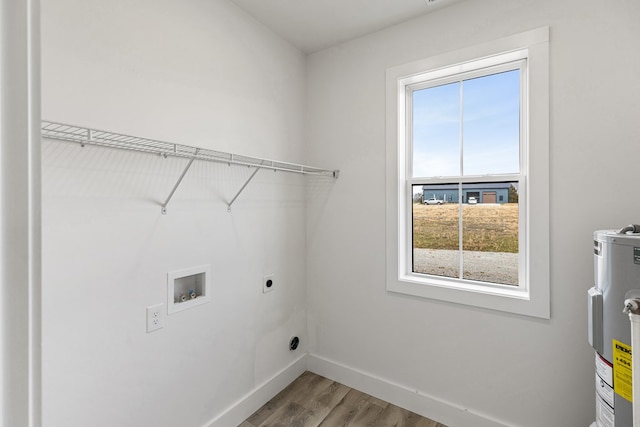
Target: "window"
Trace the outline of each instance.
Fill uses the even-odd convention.
[[[548,27],[482,45],[390,69],[387,73],[388,98],[387,175],[387,289],[391,291],[547,318],[549,314],[548,173]]]
[[[406,178],[414,194],[423,193],[424,203],[412,203],[411,240],[412,265],[410,270],[415,273],[514,286],[521,286],[519,275],[520,254],[526,255],[519,247],[521,230],[525,224],[520,218],[518,203],[498,203],[497,193],[505,194],[513,187],[519,196],[524,190],[526,154],[522,128],[526,128],[526,118],[522,114],[526,83],[526,59],[521,59],[490,67],[482,67],[463,73],[453,70],[451,75],[431,79],[428,72],[418,83],[406,85],[405,137],[406,157],[411,159]]]

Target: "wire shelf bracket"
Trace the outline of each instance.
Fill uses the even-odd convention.
[[[260,169],[256,168],[253,173],[252,173],[248,179],[228,204],[227,207],[227,212],[231,212],[231,207],[232,205],[238,197],[244,190]]]
[[[161,213],[165,216],[167,212],[166,208],[168,204],[173,196],[175,192],[180,185],[183,179],[184,178],[195,159],[194,155],[189,161],[170,193],[164,203],[161,207]],[[197,156],[197,152],[196,150],[196,154]]]
[[[188,163],[161,207],[162,214],[166,214],[168,205],[195,160],[246,166],[255,168],[254,172],[227,205],[227,211],[231,212],[231,206],[255,176],[260,169],[265,169],[307,175],[330,177],[335,179],[339,178],[339,170],[331,170],[292,163],[271,160],[178,144],[106,131],[48,121],[41,121],[41,138],[76,143],[83,147],[89,145],[140,152],[158,155],[165,157],[176,157],[189,159]]]

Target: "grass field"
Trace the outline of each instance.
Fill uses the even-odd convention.
[[[501,205],[495,204],[462,205],[463,243],[463,249],[470,251],[497,252],[518,253],[518,203],[511,203]],[[419,203],[413,203],[413,212],[414,247],[418,248],[459,250],[459,204],[431,205],[426,205]]]

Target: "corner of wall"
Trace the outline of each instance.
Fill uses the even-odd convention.
[[[307,365],[308,354],[305,353],[286,367],[261,384],[256,387],[203,427],[227,427],[233,425],[239,425],[250,416],[258,409],[281,391],[299,376],[306,371]]]

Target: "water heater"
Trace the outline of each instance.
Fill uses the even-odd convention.
[[[604,230],[594,232],[594,278],[595,286],[588,290],[588,334],[589,342],[595,350],[596,416],[595,426],[600,427],[632,427],[633,422],[632,413],[631,344],[630,322],[628,316],[623,313],[625,299],[640,297],[640,226],[632,225],[619,230]]]

